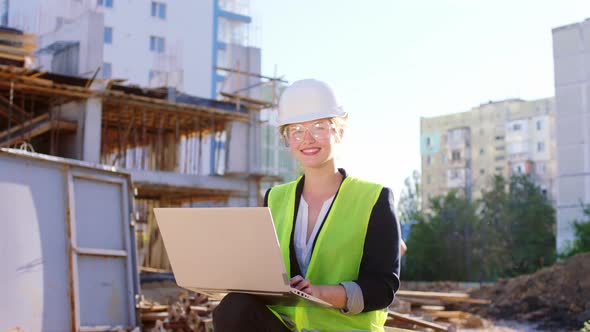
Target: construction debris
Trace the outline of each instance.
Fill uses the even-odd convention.
[[[474,314],[463,311],[453,310],[446,310],[456,305],[457,302],[467,303],[490,304],[489,300],[475,298],[471,298],[470,294],[461,292],[427,292],[417,291],[401,290],[396,293],[396,298],[389,312],[389,318],[386,324],[388,326],[417,330],[454,331],[459,327],[474,328],[480,328],[485,326],[483,319]]]
[[[217,306],[218,302],[208,300],[207,297],[200,295],[189,295],[189,293],[183,292],[179,294],[176,302],[170,305],[164,305],[144,299],[140,302],[139,306],[142,324],[145,331],[156,332],[172,331],[195,332],[208,332],[213,331],[211,312]]]

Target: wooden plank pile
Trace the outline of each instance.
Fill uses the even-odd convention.
[[[466,293],[431,292],[409,291],[400,290],[396,294],[396,299],[389,310],[389,316],[386,325],[389,326],[414,330],[422,330],[445,331],[449,332],[456,331],[457,327],[468,328],[484,328],[484,321],[478,316],[467,312],[455,310],[448,310],[453,304],[462,303],[489,304],[490,300],[476,299],[472,298]]]
[[[34,34],[24,33],[21,31],[15,29],[0,27],[0,64],[11,65],[23,67],[27,61],[27,58],[31,58],[36,46],[36,37]]]
[[[484,321],[478,316],[467,312],[456,310],[450,310],[456,303],[466,303],[489,304],[491,301],[471,298],[467,293],[405,291],[401,290],[396,293],[396,299],[390,308],[386,326],[400,330],[454,332],[458,327],[465,328],[485,328]],[[193,293],[180,292],[177,302],[170,305],[164,305],[146,300],[142,300],[139,306],[143,330],[150,332],[183,331],[181,332],[213,332],[212,317],[212,312],[219,302],[211,300],[207,296]]]
[[[144,300],[141,301],[139,306],[142,324],[145,331],[154,332],[176,331],[189,332],[209,332],[213,331],[212,318],[211,314],[213,310],[220,302],[214,301],[209,301],[206,296],[199,295],[193,296],[186,293],[181,293],[178,297],[178,301],[170,305],[164,305]]]

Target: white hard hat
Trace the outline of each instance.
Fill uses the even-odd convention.
[[[321,81],[313,79],[303,79],[295,82],[282,93],[279,103],[278,110],[278,126],[294,123],[304,122],[323,118],[338,117],[346,116],[346,113],[338,103],[334,93],[330,87],[325,83]]]

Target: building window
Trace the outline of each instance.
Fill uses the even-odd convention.
[[[97,2],[98,6],[102,6],[108,8],[113,8],[113,4],[114,0],[97,0]]]
[[[484,169],[480,169],[480,175],[482,175],[486,172],[485,171]]]
[[[113,28],[111,27],[105,27],[104,30],[104,43],[107,44],[112,44],[113,38]]]
[[[167,4],[159,2],[153,1],[151,3],[151,15],[152,17],[156,17],[162,19],[166,19],[166,5]]]
[[[4,26],[8,26],[8,20],[9,4],[9,0],[5,0],[0,2],[0,25]]]
[[[426,140],[426,145],[429,149],[431,146],[431,141],[430,137],[427,137]]]
[[[514,124],[513,125],[513,131],[520,131],[521,129],[521,125],[520,123],[516,123]]]
[[[112,64],[110,63],[105,62],[102,66],[102,78],[104,79],[108,79],[112,77]]]
[[[495,136],[495,140],[504,140],[504,136]]]
[[[537,131],[541,131],[543,128],[543,124],[542,120],[538,120],[537,119],[536,124]]]
[[[517,175],[518,174],[522,174],[523,172],[522,166],[520,165],[519,164],[516,168]]]
[[[495,147],[496,151],[503,151],[505,150],[505,146],[497,146]]]
[[[537,145],[537,151],[539,152],[543,152],[545,150],[545,146],[544,142],[538,142]]]
[[[503,172],[503,167],[497,167],[495,168],[496,172]]]
[[[482,148],[480,148],[479,154],[482,155],[484,155],[484,149]]]
[[[461,160],[461,155],[460,151],[452,151],[452,161],[457,161]]]
[[[497,156],[496,158],[495,156],[495,161],[501,161],[505,160],[505,156]]]
[[[431,184],[431,176],[429,175],[427,175],[427,184]]]
[[[165,51],[165,39],[162,37],[150,36],[150,50],[155,52],[158,53],[164,53]]]
[[[431,156],[427,156],[426,159],[426,161],[427,165],[431,165]]]

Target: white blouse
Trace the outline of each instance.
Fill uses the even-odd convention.
[[[312,232],[308,240],[307,238],[307,234],[309,215],[308,213],[309,207],[302,194],[297,214],[296,225],[294,236],[294,246],[296,257],[302,273],[302,276],[306,276],[311,256],[311,253],[314,241],[333,201],[335,196],[331,197],[324,202],[319,213]]]

